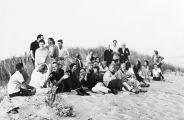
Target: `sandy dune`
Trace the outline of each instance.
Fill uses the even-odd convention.
[[[117,95],[109,94],[105,95],[99,94],[95,94],[91,93],[91,96],[77,96],[75,92],[69,94],[71,95],[63,94],[58,94],[58,99],[63,98],[59,101],[66,104],[70,104],[74,106],[74,110],[76,113],[76,117],[61,118],[68,120],[76,120],[80,119],[83,120],[87,120],[91,118],[93,120],[184,120],[184,77],[170,73],[165,75],[166,82],[162,82],[152,81],[151,83],[151,87],[149,88],[147,93],[141,93],[137,95],[133,94],[129,95],[124,95],[121,92]],[[34,97],[16,97],[14,101],[17,100],[16,105],[20,107],[19,113],[15,114],[7,114],[6,111],[9,103],[6,97],[0,104],[0,119],[4,120],[15,119],[39,120],[57,120],[62,119],[54,114],[54,110],[45,105],[44,102],[45,96],[36,96]]]

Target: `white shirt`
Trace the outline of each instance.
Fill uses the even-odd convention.
[[[156,69],[158,70],[153,69],[152,71],[153,75],[153,77],[159,77],[161,72],[161,69],[159,68]]]
[[[35,87],[37,89],[38,89],[42,88],[47,79],[47,75],[46,74],[42,74],[42,73],[37,71],[37,69],[34,69],[32,73],[31,78],[29,85]]]
[[[10,94],[15,93],[20,91],[19,86],[20,88],[20,86],[24,81],[23,75],[18,71],[16,71],[11,77],[9,81],[7,86],[8,88],[8,94]]]
[[[116,46],[112,45],[111,48],[113,51],[114,52],[118,53],[119,46],[118,48],[117,44]]]
[[[63,47],[60,49],[58,46],[59,56],[60,57],[61,57],[65,58],[69,56],[69,53],[67,49]]]

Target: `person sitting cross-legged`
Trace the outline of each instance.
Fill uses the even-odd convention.
[[[36,92],[36,88],[32,86],[28,85],[24,79],[22,74],[24,70],[23,64],[21,63],[17,63],[16,66],[16,72],[11,76],[7,86],[8,90],[9,97],[22,96],[30,96],[35,94]]]

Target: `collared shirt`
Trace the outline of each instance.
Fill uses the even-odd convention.
[[[24,81],[23,75],[18,71],[16,71],[11,77],[9,81],[7,86],[8,88],[8,94],[12,94],[20,91],[19,86],[20,88],[20,86]]]
[[[65,58],[69,56],[69,53],[67,49],[63,47],[60,49],[58,46],[59,56],[60,57],[61,57]]]
[[[114,52],[118,53],[119,46],[118,48],[117,44],[116,46],[112,45],[111,48],[113,51]]]

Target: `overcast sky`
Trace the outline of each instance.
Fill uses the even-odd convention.
[[[110,43],[115,39],[120,43],[125,42],[129,48],[137,51],[141,53],[152,55],[153,50],[157,49],[161,55],[165,57],[165,62],[178,62],[175,64],[184,65],[184,49],[183,45],[184,35],[184,0],[110,0],[40,0],[1,0],[0,3],[0,59],[3,59],[10,56],[23,54],[25,51],[29,51],[30,43],[35,40],[37,35],[41,33],[44,35],[46,42],[48,37],[52,37],[56,40],[63,38],[65,46],[72,47],[78,46],[83,47],[93,47],[101,45],[106,45]]]

